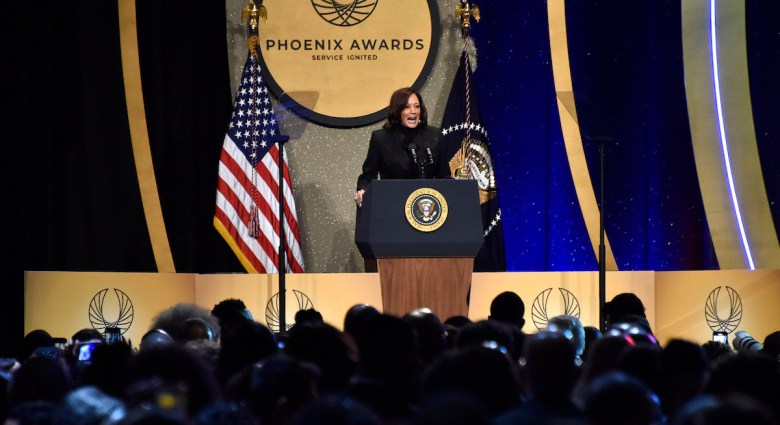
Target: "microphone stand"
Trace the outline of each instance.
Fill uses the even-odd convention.
[[[289,136],[283,135],[279,135],[276,141],[278,144],[278,178],[279,216],[279,250],[277,267],[278,273],[279,295],[278,299],[279,309],[279,331],[280,335],[286,334],[286,285],[285,281],[286,271],[286,252],[285,243],[286,241],[284,227],[285,222],[284,205],[284,144],[289,140]]]

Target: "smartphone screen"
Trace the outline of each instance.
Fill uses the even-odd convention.
[[[85,343],[78,344],[76,351],[77,359],[78,362],[90,362],[92,359],[92,353],[94,349],[99,343],[97,342],[87,342]]]
[[[118,342],[121,342],[121,330],[117,327],[106,327],[104,336],[106,343],[110,344]]]
[[[712,340],[716,342],[719,342],[724,344],[728,344],[728,333],[721,331],[713,331],[713,335]]]

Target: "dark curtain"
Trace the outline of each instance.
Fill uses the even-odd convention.
[[[122,69],[117,2],[95,1],[43,2],[16,7],[11,52],[11,75],[4,79],[13,98],[6,105],[9,130],[5,200],[8,232],[4,245],[9,263],[4,268],[2,306],[2,356],[14,356],[23,336],[24,270],[157,272],[141,198],[130,136]],[[176,272],[204,273],[244,271],[212,226],[218,158],[231,110],[230,79],[227,54],[225,8],[224,2],[202,1],[197,2],[140,0],[136,3],[139,57],[149,138],[160,201]]]

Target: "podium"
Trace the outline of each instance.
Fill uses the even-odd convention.
[[[467,299],[471,282],[474,258],[483,244],[482,221],[477,182],[473,180],[440,179],[432,180],[377,180],[371,183],[363,198],[363,206],[357,210],[355,241],[362,256],[367,259],[377,259],[384,313],[401,316],[417,308],[428,308],[443,321],[452,316],[468,314]]]

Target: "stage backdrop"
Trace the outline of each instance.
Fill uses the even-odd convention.
[[[717,0],[713,15],[702,0],[656,2],[533,0],[524,1],[480,0],[481,22],[471,27],[477,48],[476,82],[482,111],[489,134],[501,203],[508,271],[596,271],[597,200],[603,193],[607,242],[617,271],[655,271],[778,268],[777,218],[780,214],[780,138],[780,53],[780,1]],[[15,354],[23,336],[24,274],[27,270],[214,273],[245,271],[213,227],[218,164],[241,68],[246,58],[246,30],[239,17],[244,0],[217,2],[121,0],[30,3],[12,2],[13,43],[9,43],[8,140],[4,198],[18,209],[4,241],[3,297],[0,301],[2,355]],[[333,128],[312,123],[274,100],[283,133],[291,136],[288,151],[307,273],[358,273],[364,265],[354,245],[354,188],[371,133],[381,122],[354,128]],[[433,125],[440,124],[462,46],[452,0],[437,0],[441,28],[440,49],[422,91]],[[267,0],[269,19],[279,19],[284,0]],[[715,64],[722,81],[720,111],[715,100]],[[605,147],[604,192],[600,191],[600,146]],[[732,161],[733,195],[724,163],[727,148]],[[376,7],[392,7],[392,0],[379,0]]]
[[[179,303],[194,303],[208,309],[225,298],[238,298],[244,301],[257,321],[278,331],[278,283],[275,275],[214,274],[210,275],[180,274],[47,272],[27,272],[26,277],[25,314],[25,332],[43,328],[54,336],[69,337],[77,330],[87,327],[104,327],[106,322],[120,321],[119,326],[136,347],[141,336],[149,330],[153,317],[164,309]],[[673,338],[683,338],[700,343],[710,340],[714,328],[728,331],[732,339],[736,330],[744,330],[761,342],[769,333],[780,329],[780,316],[776,314],[776,303],[780,296],[780,270],[758,271],[650,272],[607,272],[607,301],[620,292],[635,292],[645,303],[648,319],[660,342],[664,344]],[[545,327],[548,319],[561,313],[577,316],[584,325],[595,325],[598,320],[598,274],[593,272],[530,273],[474,273],[468,315],[474,321],[488,318],[491,299],[503,291],[517,292],[526,303],[525,332],[532,334]],[[286,325],[294,325],[294,315],[299,309],[313,308],[321,312],[325,321],[341,329],[346,311],[355,304],[366,303],[382,308],[379,276],[375,273],[355,274],[307,274],[286,276]]]

